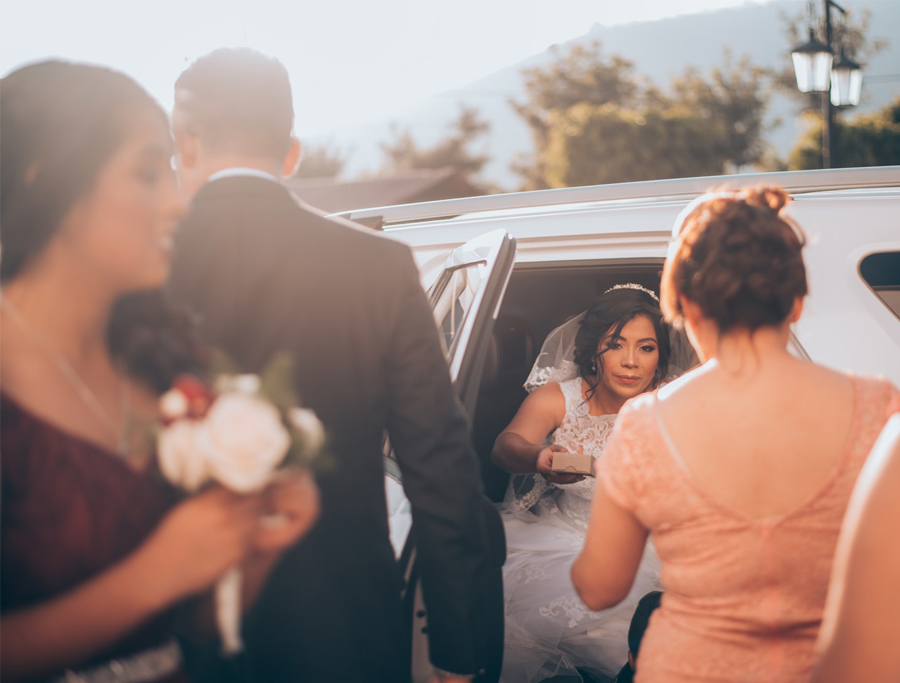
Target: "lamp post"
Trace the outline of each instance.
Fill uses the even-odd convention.
[[[831,168],[838,165],[834,147],[834,129],[833,122],[834,106],[858,105],[861,92],[862,76],[860,65],[845,56],[842,49],[840,59],[834,64],[833,35],[830,10],[832,6],[846,16],[846,10],[832,0],[823,0],[824,8],[825,44],[816,40],[814,30],[810,28],[809,41],[793,50],[792,56],[798,88],[802,92],[820,92],[822,100],[823,134],[823,168]]]

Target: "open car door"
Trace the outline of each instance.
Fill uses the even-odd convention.
[[[516,241],[502,229],[482,235],[456,248],[449,256],[442,271],[427,294],[444,344],[452,379],[459,398],[469,415],[474,415],[482,371],[492,331],[514,263]],[[411,520],[409,504],[402,492],[400,471],[388,442],[384,446],[392,543],[397,551],[401,548],[400,561],[405,580],[403,597],[412,635],[412,670],[414,683],[430,681],[433,671],[428,658],[427,619],[416,564],[415,546],[411,533]],[[485,624],[485,646],[490,661],[484,673],[478,680],[489,681],[499,679],[503,643],[502,584],[492,587],[500,608],[498,624]],[[489,500],[485,498],[490,536],[496,541],[495,556],[499,567],[505,558],[505,545],[499,516]]]

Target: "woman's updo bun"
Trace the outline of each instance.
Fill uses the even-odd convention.
[[[738,326],[753,330],[761,327],[779,325],[787,319],[797,297],[806,296],[808,290],[802,252],[805,240],[800,230],[780,215],[790,197],[780,188],[767,187],[706,195],[697,200],[677,229],[674,248],[663,269],[661,307],[668,321],[679,322],[683,316],[678,298],[682,297],[698,305],[704,317],[714,320],[722,333]]]

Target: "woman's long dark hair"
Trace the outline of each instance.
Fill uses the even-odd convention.
[[[103,67],[52,60],[26,66],[0,80],[0,223],[3,239],[0,254],[0,280],[4,285],[19,276],[48,245],[71,207],[92,190],[101,170],[123,142],[128,131],[128,115],[136,111],[154,111],[166,122],[165,112],[138,84],[123,74]],[[126,365],[128,372],[158,391],[166,390],[176,373],[196,369],[196,349],[187,316],[174,314],[160,289],[126,295],[115,304],[111,317],[108,339],[111,354]]]
[[[657,338],[658,364],[651,384],[652,388],[657,388],[667,375],[670,350],[669,330],[663,319],[658,301],[645,290],[626,286],[610,289],[595,301],[587,311],[579,326],[575,341],[574,361],[581,375],[589,385],[588,398],[592,396],[599,382],[596,368],[599,368],[599,376],[603,375],[603,356],[605,350],[598,352],[599,343],[608,335],[618,336],[626,324],[637,316],[645,316],[651,321]]]

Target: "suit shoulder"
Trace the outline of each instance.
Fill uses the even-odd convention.
[[[338,216],[329,216],[320,210],[306,204],[297,198],[298,207],[307,214],[318,229],[325,231],[337,241],[343,242],[347,247],[360,250],[359,254],[367,254],[379,259],[387,257],[401,258],[411,253],[407,245],[387,235]]]

